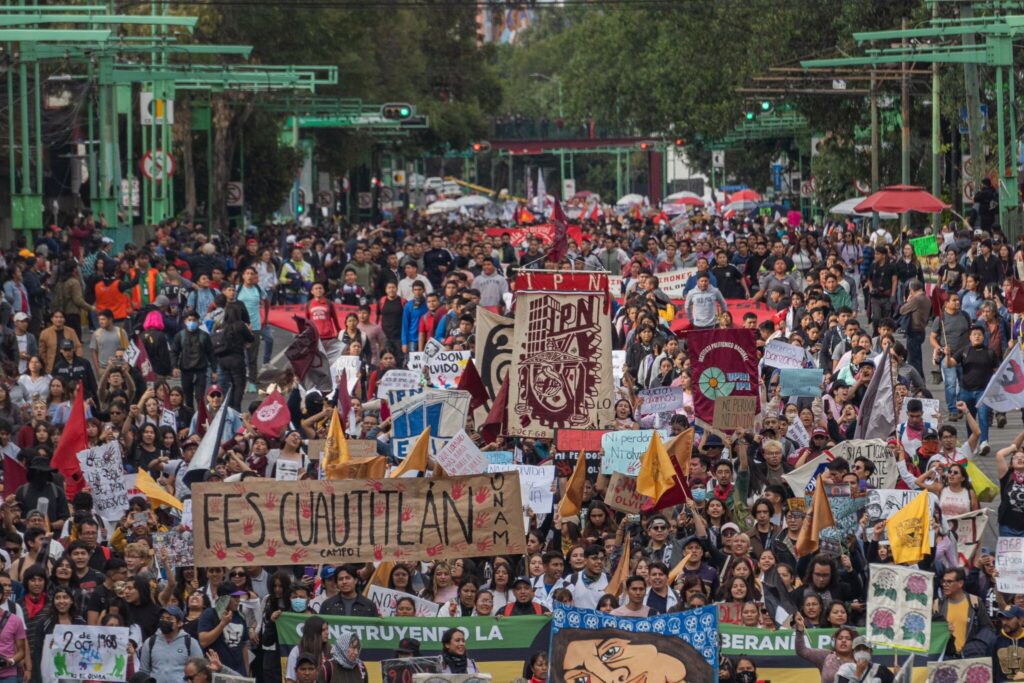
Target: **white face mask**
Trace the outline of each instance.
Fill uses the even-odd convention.
[[[858,650],[853,653],[854,660],[857,662],[865,662],[870,661],[872,655],[870,651],[866,650]]]

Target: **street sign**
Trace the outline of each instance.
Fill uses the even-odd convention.
[[[231,181],[226,184],[225,193],[226,206],[231,207],[242,207],[244,204],[244,190],[243,183],[236,181]]]
[[[368,192],[358,192],[358,205],[359,209],[364,209],[364,210],[372,208],[372,193]]]
[[[389,187],[383,187],[380,191],[380,197],[382,202],[387,203],[394,201],[394,191]]]
[[[129,193],[129,180],[126,178],[121,180],[121,206],[125,208],[131,207],[136,208],[140,208],[140,180],[134,177],[131,182],[131,187]]]
[[[801,198],[813,198],[815,194],[815,185],[813,177],[812,179],[805,181],[800,183],[800,194]]]
[[[164,180],[166,176],[170,176],[174,174],[176,165],[173,157],[161,150],[156,150],[145,153],[140,163],[140,170],[147,179],[159,182]]]
[[[573,198],[576,193],[576,187],[575,180],[571,178],[562,180],[562,200],[567,201]]]
[[[725,150],[713,150],[712,153],[712,161],[714,169],[724,169],[725,163]]]
[[[959,133],[962,135],[969,135],[968,116],[968,111],[966,106],[960,108],[960,118]],[[989,108],[987,104],[980,104],[979,110],[981,115],[981,132],[986,132],[988,127]]]
[[[406,176],[404,171],[400,170],[396,170],[391,173],[392,185],[397,186],[404,186],[406,182]]]
[[[156,123],[174,124],[174,101],[171,99],[155,98],[153,92],[140,92],[140,125],[152,125]]]
[[[323,208],[328,208],[332,206],[334,202],[334,193],[329,190],[320,190],[317,195],[317,205]]]

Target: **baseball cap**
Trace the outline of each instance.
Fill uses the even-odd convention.
[[[935,441],[939,440],[938,433],[933,429],[928,429],[923,433],[922,437],[922,441],[934,440]]]
[[[322,580],[326,579],[331,578],[336,574],[336,570],[335,566],[331,565],[326,565],[321,568],[320,577]]]
[[[100,238],[100,242],[104,244],[113,244],[113,240],[106,236],[104,236]]]
[[[30,320],[30,316],[26,313],[22,312],[19,312],[14,315],[14,321],[17,322]]]
[[[976,323],[971,326],[970,330],[978,330],[984,332],[986,329],[984,325],[979,323]]]
[[[31,251],[26,248],[22,248],[18,253],[18,256],[26,259],[30,258],[34,258],[35,254]]]
[[[520,576],[515,579],[512,583],[511,587],[514,589],[521,584],[525,584],[529,586],[532,586],[530,579],[524,576]]]
[[[414,638],[403,638],[399,643],[396,653],[403,654],[410,654],[414,656],[419,656],[420,652],[420,641]]]
[[[74,350],[74,342],[69,339],[63,339],[60,344],[60,350]]]
[[[178,620],[185,621],[185,616],[182,610],[176,606],[170,605],[171,606],[166,606],[161,609],[161,613],[165,613],[169,615]]]
[[[721,533],[724,534],[727,530],[732,530],[737,533],[741,532],[739,526],[734,523],[730,522],[725,524],[721,526]]]
[[[315,666],[320,666],[316,659],[313,655],[307,652],[304,652],[299,654],[296,660],[296,666],[306,663],[311,664]]]
[[[813,429],[812,436],[816,437],[819,436],[823,436],[828,437],[828,431],[821,427]]]
[[[216,384],[212,384],[208,389],[206,395],[209,396],[215,393],[219,393],[222,397],[224,393],[220,386]]]
[[[1024,609],[1016,605],[1012,605],[1006,609],[998,612],[999,616],[1006,618],[1024,618]]]
[[[866,636],[859,636],[853,640],[853,649],[863,648],[872,649],[872,645]]]

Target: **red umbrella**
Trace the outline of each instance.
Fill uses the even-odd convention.
[[[909,211],[913,211],[925,213],[936,213],[951,207],[921,187],[908,185],[894,185],[886,187],[871,195],[854,207],[854,211],[867,213],[872,211],[894,213],[900,214]]]
[[[743,200],[747,200],[755,202],[759,202],[762,198],[760,194],[753,190],[749,189],[744,189],[728,196],[728,202],[731,203]]]
[[[669,204],[674,205],[686,205],[700,207],[704,207],[704,202],[701,198],[686,196],[674,200]]]

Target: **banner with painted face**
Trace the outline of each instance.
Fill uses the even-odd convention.
[[[360,658],[366,665],[371,683],[382,683],[380,661],[393,658],[402,638],[413,638],[419,641],[422,656],[440,655],[442,634],[450,628],[460,628],[466,637],[467,654],[477,665],[481,672],[490,674],[495,682],[514,680],[522,675],[523,665],[535,652],[548,650],[550,638],[550,616],[518,616],[514,618],[475,617],[461,618],[435,617],[406,617],[376,618],[317,615],[327,623],[330,643],[334,643],[343,631],[354,632],[360,639],[362,646]],[[299,643],[304,623],[312,616],[284,611],[275,623],[279,641],[286,652]]]
[[[425,561],[461,555],[514,555],[526,549],[519,476],[513,472],[474,476],[418,479],[369,479],[281,482],[254,478],[237,483],[196,484],[193,488],[195,560],[196,566],[223,566],[227,563],[254,565],[304,564],[320,562]]]
[[[604,310],[607,298],[603,293],[555,293],[527,291],[516,295],[516,311],[508,407],[509,435],[536,438],[551,438],[558,428],[595,428],[611,424],[613,395],[610,318]]]
[[[688,341],[690,348],[695,350],[691,355],[692,368],[691,375],[695,377],[693,399],[696,418],[708,424],[713,424],[716,399],[733,396],[759,396],[755,329],[723,329],[719,330],[696,330],[689,333]],[[755,411],[759,409],[759,405],[755,405]]]
[[[578,680],[617,681],[667,680],[691,683],[701,683],[718,680],[718,611],[715,605],[682,612],[645,618],[619,617],[599,612],[556,605],[552,615],[551,652],[549,659],[549,682],[554,683],[571,683]]]

